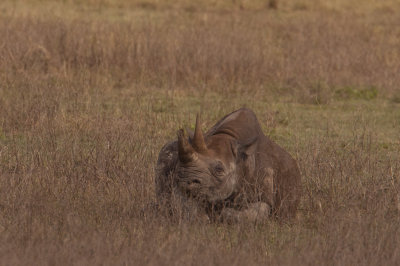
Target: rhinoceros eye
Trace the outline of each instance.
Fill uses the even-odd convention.
[[[212,172],[216,175],[222,175],[224,172],[224,168],[221,162],[219,162],[213,167]]]

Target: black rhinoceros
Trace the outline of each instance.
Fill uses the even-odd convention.
[[[289,219],[294,217],[299,204],[301,193],[301,181],[299,169],[296,162],[290,154],[263,134],[259,123],[253,111],[246,108],[242,108],[225,116],[203,135],[200,125],[200,119],[197,115],[195,131],[188,137],[183,129],[178,130],[178,139],[166,144],[160,151],[156,168],[156,196],[161,207],[169,209],[172,214],[178,208],[192,218],[196,217],[233,222],[237,222],[242,220],[263,222],[271,216],[283,219]]]

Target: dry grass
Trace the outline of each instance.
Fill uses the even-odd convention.
[[[346,1],[327,3],[319,1],[279,1],[278,10],[267,9],[267,1],[198,2],[179,1],[175,2],[110,0],[98,1],[66,1],[62,4],[50,0],[3,2],[0,7],[0,264],[64,264],[205,265],[315,264],[332,265],[398,265],[400,261],[400,155],[398,90],[400,62],[399,5],[389,1],[379,4],[367,0],[358,10]],[[261,226],[173,222],[141,210],[154,200],[154,165],[160,148],[183,125],[192,126],[195,112],[203,110],[206,129],[223,115],[244,105],[255,110],[265,131],[297,158],[303,175],[304,194],[297,222],[291,225],[279,225],[274,222]]]

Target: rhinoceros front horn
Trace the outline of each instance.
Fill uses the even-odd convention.
[[[193,148],[188,141],[188,138],[185,131],[182,129],[181,129],[177,132],[178,140],[178,153],[179,159],[182,163],[186,163],[191,161],[194,159],[195,153],[194,149]]]
[[[207,151],[207,147],[204,138],[201,128],[200,116],[201,115],[197,114],[196,119],[196,123],[194,135],[192,142],[193,142],[193,146],[196,151],[200,153],[203,153]]]

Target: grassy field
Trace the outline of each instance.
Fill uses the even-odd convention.
[[[0,2],[0,265],[359,265],[400,265],[400,3],[394,0],[380,1],[279,0],[277,9],[268,9],[268,1],[254,0],[219,1],[159,0],[56,0],[6,1]],[[234,225],[175,222],[141,210],[154,200],[154,168],[161,145],[176,137],[177,128],[193,125],[196,113],[202,111],[205,130],[224,115],[245,105],[255,111],[265,132],[297,159],[302,173],[304,193],[296,222],[287,226],[271,221],[265,225]]]

